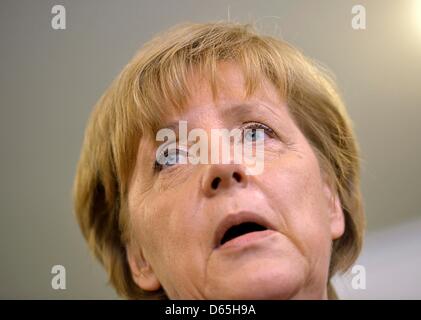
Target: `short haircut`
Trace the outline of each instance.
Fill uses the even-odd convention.
[[[194,23],[179,25],[155,37],[138,52],[102,96],[95,107],[87,126],[74,184],[74,208],[82,231],[90,247],[108,272],[110,281],[120,295],[132,299],[167,298],[163,289],[154,292],[147,292],[139,288],[132,278],[126,255],[129,224],[127,200],[129,182],[133,173],[140,139],[154,136],[165,114],[182,111],[190,94],[188,75],[193,70],[207,77],[215,96],[217,92],[217,63],[222,62],[233,62],[240,66],[244,76],[247,95],[251,95],[264,78],[268,79],[286,100],[289,111],[317,155],[322,171],[326,173],[340,198],[345,218],[345,233],[333,242],[329,274],[329,279],[338,271],[346,271],[355,261],[361,250],[365,224],[360,186],[360,164],[359,151],[351,121],[333,80],[326,68],[304,56],[300,51],[283,40],[257,33],[252,26],[228,22]],[[329,299],[335,296],[329,281],[328,291]]]

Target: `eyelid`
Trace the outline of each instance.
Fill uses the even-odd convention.
[[[268,132],[268,133],[272,135],[276,135],[275,131],[273,129],[266,125],[262,123],[253,121],[249,121],[251,122],[244,122],[243,125],[246,125],[242,128],[245,129],[263,129]]]
[[[160,162],[161,157],[168,157],[168,155],[172,154],[176,154],[178,155],[183,154],[184,156],[188,156],[188,151],[183,148],[173,148],[175,149],[171,149],[170,153],[169,153],[165,156],[164,153],[165,151],[160,152],[158,157],[155,161],[155,163],[157,163],[162,166],[164,166],[164,164],[160,163]]]
[[[242,130],[247,129],[264,129],[264,130],[267,134],[271,136],[275,136],[279,138],[278,134],[271,128],[267,125],[259,122],[253,121],[242,122],[243,125]],[[161,148],[157,158],[161,158],[164,154],[164,152],[169,150],[169,148],[172,152],[174,150],[178,150],[184,152],[187,156],[188,154],[188,148],[185,148],[178,145],[177,142],[173,141],[169,142],[168,141],[159,147]],[[157,166],[161,166],[162,167],[163,165],[158,163],[157,159],[155,159],[153,167],[157,170]],[[173,143],[176,147],[174,148],[170,148]]]
[[[160,171],[166,168],[174,167],[172,166],[167,167],[160,163],[159,158],[160,160],[162,156],[165,156],[164,153],[169,150],[173,153],[175,151],[177,155],[181,152],[188,156],[188,149],[181,146],[176,146],[178,145],[174,142],[171,143],[162,145],[157,157],[153,163],[153,167],[154,171]],[[173,143],[176,147],[170,147]]]
[[[180,145],[178,140],[170,140],[168,141],[167,141],[158,146],[157,151],[156,149],[155,154],[156,156],[158,152],[158,157],[161,157],[165,151],[172,150],[180,149],[179,147],[184,145]]]

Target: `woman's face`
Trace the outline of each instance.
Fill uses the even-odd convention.
[[[132,240],[128,246],[128,257],[134,281],[144,290],[157,290],[161,285],[170,299],[250,299],[327,298],[326,288],[332,240],[341,236],[344,230],[343,214],[339,200],[329,187],[321,171],[314,151],[289,114],[288,108],[271,83],[265,82],[250,98],[246,99],[242,73],[236,65],[222,62],[218,67],[219,83],[219,95],[215,101],[207,81],[191,76],[192,93],[184,114],[166,119],[168,123],[187,120],[188,129],[201,128],[210,134],[211,129],[227,129],[242,128],[250,123],[262,124],[269,128],[264,135],[264,171],[257,175],[246,175],[246,164],[179,164],[175,161],[159,168],[154,168],[157,143],[146,139],[141,140],[134,174],[129,190],[129,206]],[[230,228],[239,224],[243,226]]]

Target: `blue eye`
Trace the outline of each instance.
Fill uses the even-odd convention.
[[[267,126],[260,123],[249,123],[244,128],[244,140],[246,140],[252,142],[260,141],[264,141],[265,137],[265,135],[269,135],[269,136],[273,134],[273,130],[268,127]]]
[[[187,152],[183,150],[179,149],[166,149],[164,152],[160,153],[160,154],[155,162],[155,166],[154,166],[156,170],[160,171],[163,169],[176,165],[180,163],[187,163]]]
[[[263,129],[258,130],[256,129],[246,129],[246,131],[244,134],[244,139],[250,141],[254,142],[252,141],[264,140],[265,134]]]

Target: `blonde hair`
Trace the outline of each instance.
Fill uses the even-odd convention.
[[[166,298],[164,291],[150,292],[143,291],[133,281],[127,260],[125,246],[128,240],[127,191],[134,167],[139,139],[153,137],[165,114],[182,110],[189,96],[188,75],[192,70],[198,71],[208,79],[215,95],[217,90],[216,70],[218,62],[231,61],[241,66],[245,78],[246,94],[251,95],[264,77],[270,80],[287,101],[290,112],[318,156],[321,166],[330,178],[340,198],[345,216],[345,233],[333,242],[329,278],[338,271],[346,271],[353,263],[361,250],[364,226],[364,218],[359,177],[359,151],[346,109],[330,76],[326,71],[286,42],[269,36],[259,35],[250,25],[222,22],[201,24],[186,24],[175,27],[159,35],[145,45],[123,70],[97,103],[88,124],[77,169],[74,187],[74,207],[82,231],[90,247],[108,272],[110,281],[121,296],[135,299]],[[329,297],[334,298],[334,292],[329,282]]]

